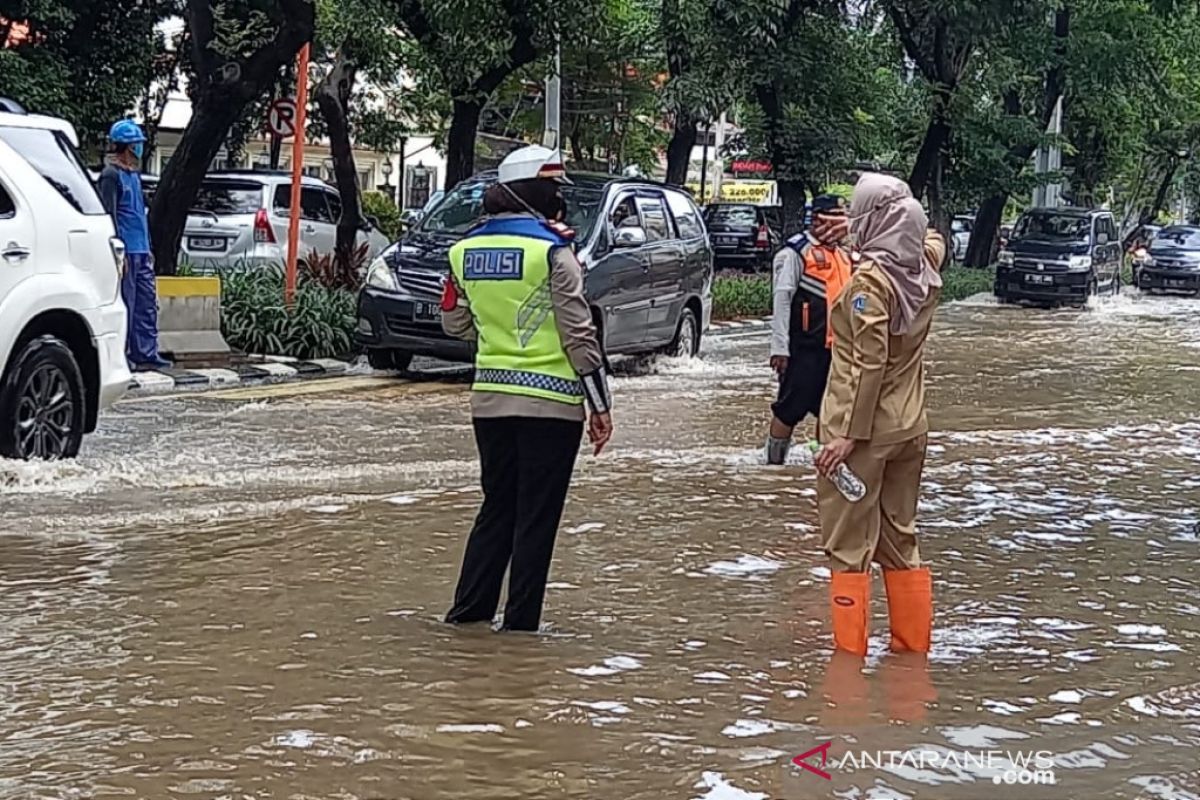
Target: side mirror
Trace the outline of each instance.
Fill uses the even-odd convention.
[[[647,239],[644,229],[637,227],[623,227],[616,229],[614,236],[614,248],[621,249],[634,248],[646,245]]]
[[[1097,244],[1104,245],[1109,243],[1109,237],[1107,233],[1103,232],[1099,232],[1096,237]]]

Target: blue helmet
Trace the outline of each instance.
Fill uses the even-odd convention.
[[[109,132],[109,137],[110,141],[116,144],[132,144],[145,142],[146,138],[141,128],[132,119],[122,119],[112,125]]]

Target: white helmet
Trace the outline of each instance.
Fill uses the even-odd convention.
[[[533,179],[550,179],[562,183],[572,183],[566,176],[561,153],[539,145],[530,145],[518,149],[509,154],[498,166],[498,179],[501,184]]]

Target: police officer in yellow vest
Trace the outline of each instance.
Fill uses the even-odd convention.
[[[539,629],[547,577],[558,528],[587,418],[589,436],[597,456],[613,434],[604,356],[583,291],[583,270],[572,250],[561,186],[568,183],[558,152],[532,145],[511,153],[499,166],[499,182],[484,194],[484,219],[450,250],[451,274],[442,303],[443,327],[450,335],[478,342],[471,410],[481,466],[483,501],[467,543],[453,605],[445,620],[452,623],[491,622],[497,609],[504,573],[509,570],[509,587],[502,628],[531,632]]]

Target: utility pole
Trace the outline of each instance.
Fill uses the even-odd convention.
[[[1059,95],[1047,131],[1053,138],[1050,144],[1038,148],[1035,158],[1035,172],[1039,175],[1061,171],[1062,157],[1060,142],[1063,126],[1063,97]],[[1052,183],[1040,184],[1033,190],[1033,207],[1056,207],[1060,205],[1062,185],[1058,179]]]
[[[545,113],[545,126],[542,145],[553,150],[559,150],[561,146],[561,50],[561,46],[557,44],[554,63],[554,73],[547,77],[546,84]]]
[[[725,138],[726,118],[726,113],[722,112],[719,117],[715,143],[714,165],[713,198],[714,202],[720,202],[721,196],[724,168],[724,161],[723,150]]]
[[[703,134],[704,138],[703,141],[700,186],[700,201],[701,205],[705,205],[707,179],[708,161],[709,138],[711,134],[711,123],[706,123]]]

